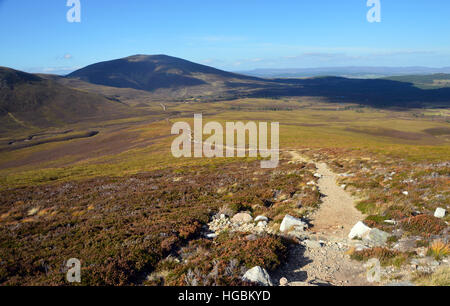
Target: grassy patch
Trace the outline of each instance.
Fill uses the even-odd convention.
[[[435,272],[431,274],[416,274],[414,281],[417,285],[424,286],[450,286],[450,267],[442,267]]]

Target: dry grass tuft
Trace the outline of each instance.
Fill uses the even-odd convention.
[[[442,242],[441,240],[438,240],[434,241],[429,249],[429,254],[434,257],[438,260],[443,258],[449,255],[450,253],[450,244]]]

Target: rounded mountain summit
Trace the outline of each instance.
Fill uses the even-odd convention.
[[[257,79],[252,77],[248,77],[224,71],[178,58],[165,55],[135,55],[125,58],[93,64],[67,75],[67,77],[79,79],[94,84],[122,88],[130,88],[142,90],[151,91],[162,88],[174,88],[201,85],[210,84],[216,81],[226,81],[229,79]]]

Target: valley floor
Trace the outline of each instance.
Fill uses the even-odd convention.
[[[284,276],[291,285],[368,285],[365,264],[371,258],[378,258],[382,267],[382,284],[404,281],[430,285],[450,285],[448,265],[449,248],[450,168],[450,130],[448,109],[385,110],[330,103],[304,97],[280,99],[248,99],[211,103],[175,103],[148,107],[155,112],[151,117],[104,122],[93,125],[76,125],[60,131],[53,130],[30,140],[27,133],[0,138],[0,285],[65,285],[63,262],[74,257],[82,259],[83,285],[246,285],[241,276],[251,267],[260,266],[268,270],[276,285]],[[203,113],[205,121],[280,121],[280,145],[283,152],[279,168],[262,170],[258,159],[175,159],[170,153],[172,124],[180,120],[192,123],[193,113]],[[361,239],[348,240],[347,235],[359,220],[369,227],[389,234],[389,238],[377,247]],[[296,236],[281,234],[279,228],[286,215],[310,221],[310,228]],[[238,214],[249,214],[252,221],[241,226],[232,219]],[[9,144],[13,140],[23,141],[27,146],[14,148]],[[439,207],[448,212],[444,217],[433,217]],[[268,222],[260,224],[253,221],[258,216],[265,216]],[[85,131],[99,131],[91,137],[81,137]]]

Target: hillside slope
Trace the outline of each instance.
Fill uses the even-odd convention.
[[[0,117],[1,123],[0,128],[0,132],[15,130],[53,127],[62,126],[67,124],[90,120],[114,118],[126,116],[133,112],[130,108],[124,105],[119,102],[108,99],[101,95],[82,91],[66,87],[49,79],[44,79],[36,75],[18,71],[8,68],[0,67]]]

